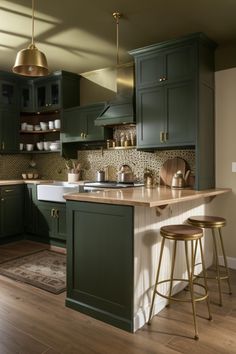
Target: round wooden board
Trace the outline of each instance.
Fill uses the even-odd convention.
[[[185,176],[186,171],[189,170],[189,166],[187,162],[183,159],[178,157],[170,159],[169,159],[165,161],[160,170],[160,184],[163,185],[171,186],[173,176],[179,169]]]

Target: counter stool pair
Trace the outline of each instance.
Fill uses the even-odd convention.
[[[211,216],[196,216],[190,218],[187,220],[188,224],[178,225],[170,225],[161,227],[160,232],[162,239],[159,259],[154,289],[149,316],[148,324],[151,324],[152,315],[155,297],[157,294],[167,299],[168,300],[167,307],[173,299],[173,301],[186,302],[186,301],[191,302],[192,306],[193,318],[195,335],[194,339],[199,339],[196,317],[196,302],[206,300],[208,309],[208,319],[211,320],[212,318],[210,310],[209,295],[207,281],[208,278],[212,278],[207,275],[205,265],[202,243],[203,229],[210,228],[212,231],[213,242],[214,258],[216,269],[216,275],[213,279],[217,279],[219,292],[219,305],[222,306],[222,299],[221,280],[226,278],[229,288],[229,294],[231,294],[230,277],[222,237],[221,228],[226,225],[226,220],[224,218]],[[170,278],[160,281],[159,280],[162,258],[166,239],[172,240],[174,244],[173,249],[171,265],[171,271]],[[187,270],[187,279],[174,278],[174,272],[176,257],[177,242],[180,241],[184,242],[186,266]],[[184,281],[187,283],[191,297],[182,299],[172,295],[173,285],[173,281]],[[221,272],[218,257],[218,253],[216,235],[216,229],[218,231],[224,262],[224,276]],[[200,253],[202,268],[202,276],[194,275],[194,269],[196,265],[196,257],[198,244],[200,247]],[[165,295],[157,290],[158,284],[169,283],[169,294]],[[195,287],[201,287],[203,290],[203,295],[196,294]],[[199,277],[203,278],[203,284],[201,284],[196,281]],[[191,257],[189,257],[189,242],[191,247]]]

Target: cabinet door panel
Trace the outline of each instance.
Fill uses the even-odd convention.
[[[53,226],[51,213],[52,207],[51,203],[39,203],[37,204],[36,221],[36,234],[45,238],[52,237],[53,233]]]
[[[137,97],[137,147],[153,147],[161,145],[160,138],[160,132],[163,131],[164,133],[165,123],[164,98],[164,92],[163,87],[159,87],[148,89],[139,90]]]
[[[86,115],[81,116],[81,113],[77,106],[74,108],[68,109],[64,111],[63,116],[63,130],[61,135],[62,141],[63,142],[69,142],[78,141],[82,140],[81,133],[85,132],[87,131],[86,116]]]
[[[67,231],[66,228],[66,206],[64,205],[55,204],[56,212],[56,217],[54,220],[54,238],[63,239],[61,240],[66,240]]]
[[[173,81],[182,81],[188,79],[192,79],[194,75],[196,66],[195,59],[195,46],[189,46],[187,47],[183,47],[176,49],[176,48],[166,53],[165,59],[166,73],[166,83],[170,83]]]
[[[195,114],[196,114],[194,94],[195,93],[193,81],[169,86],[166,88],[167,100],[167,125],[168,139],[166,145],[195,145],[195,134],[196,128],[195,123],[196,119]]]
[[[161,54],[154,54],[152,55],[148,54],[148,55],[141,56],[143,57],[137,59],[137,61],[136,66],[138,71],[137,78],[137,85],[140,87],[147,85],[149,86],[151,85],[155,85],[160,83],[160,79],[163,77],[164,71],[164,56]]]
[[[5,153],[14,152],[18,151],[19,143],[19,115],[17,111],[7,110],[4,110],[0,111],[0,144],[1,142],[0,149]]]
[[[1,188],[1,219],[0,230],[1,228],[0,237],[12,236],[23,233],[23,186],[8,186]]]

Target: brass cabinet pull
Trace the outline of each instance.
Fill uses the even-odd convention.
[[[6,143],[2,142],[2,150],[6,149],[5,148],[5,144]]]
[[[160,77],[159,80],[159,82],[162,82],[163,81],[163,77]]]
[[[58,218],[59,218],[59,210],[57,208],[55,211],[55,217]]]
[[[162,79],[162,81],[166,81],[167,80],[166,76],[163,76]]]
[[[83,139],[84,135],[83,131],[80,135],[81,139],[82,137]]]
[[[9,193],[15,191],[12,189],[5,189],[4,192]]]
[[[164,141],[167,141],[168,139],[168,132],[165,132],[164,135]]]
[[[4,201],[4,198],[1,198],[1,201]]]
[[[55,209],[53,207],[51,210],[50,216],[51,214],[51,217],[55,217]]]
[[[160,142],[163,143],[164,141],[164,133],[162,130],[160,133]]]

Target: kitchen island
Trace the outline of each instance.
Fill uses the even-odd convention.
[[[159,254],[160,242],[159,230],[162,225],[182,223],[191,215],[202,215],[210,213],[210,202],[213,197],[229,192],[231,189],[214,189],[199,191],[189,189],[175,190],[165,187],[158,187],[152,188],[138,187],[134,188],[96,191],[88,193],[71,193],[64,196],[67,202],[67,273],[68,279],[66,305],[72,308],[128,331],[133,332],[142,327],[147,321]],[[166,277],[169,271],[172,249],[167,241],[164,253],[165,268],[161,272],[161,277]],[[211,248],[208,244],[209,241],[207,237],[204,242],[206,265],[210,266],[212,261]],[[183,257],[178,257],[179,261],[176,265],[176,271],[180,277],[184,275],[186,266]],[[165,300],[158,298],[155,304],[154,313],[158,313],[165,305]],[[178,293],[183,287],[183,283],[174,285],[174,291]],[[167,292],[166,285],[163,284],[162,292]],[[195,272],[202,271],[199,265]],[[182,255],[183,250],[179,247],[178,251]]]

